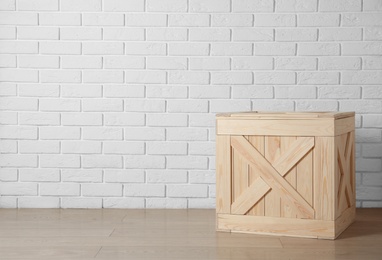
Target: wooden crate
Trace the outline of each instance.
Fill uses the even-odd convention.
[[[216,160],[216,198],[217,230],[222,231],[333,239],[340,235],[355,219],[355,205],[354,112],[339,113],[333,112],[290,112],[284,113],[246,112],[217,115]]]

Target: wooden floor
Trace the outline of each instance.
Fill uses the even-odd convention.
[[[172,259],[202,260],[207,259],[305,259],[318,259],[322,260],[339,259],[360,259],[364,260],[377,259],[382,259],[382,209],[357,209],[357,218],[355,223],[350,227],[335,241],[281,237],[215,232],[215,210],[77,210],[43,209],[22,209],[18,210],[0,209],[0,259],[66,259],[70,260],[85,259],[101,259],[105,260],[124,259],[144,260],[149,259],[161,260]]]

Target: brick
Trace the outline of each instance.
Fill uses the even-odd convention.
[[[30,27],[18,27],[17,32],[18,39],[25,40],[58,40],[59,38],[59,30],[58,28],[50,27],[32,27],[28,26]]]
[[[125,128],[124,130],[124,134],[125,140],[137,140],[144,141],[165,140],[165,130],[162,128],[149,128],[135,127],[133,128]]]
[[[124,157],[125,168],[130,169],[163,169],[165,168],[166,158],[163,156],[155,155],[128,155]]]
[[[166,78],[167,76],[165,71],[146,71],[144,70],[140,71],[136,70],[138,71],[126,71],[125,74],[126,83],[141,84],[161,84],[166,83]]]
[[[108,55],[123,54],[124,52],[124,46],[122,42],[86,42],[82,44],[83,54],[92,55]]]
[[[145,9],[145,1],[143,0],[108,0],[104,2],[104,11],[119,12],[143,12]]]
[[[149,41],[187,41],[188,36],[188,32],[187,29],[183,28],[147,28],[146,31],[146,39]]]
[[[376,57],[371,56],[373,57],[364,57],[362,58],[363,62],[363,66],[362,64],[363,69],[368,70],[378,69],[382,69],[382,57],[374,56]]]
[[[82,184],[81,186],[82,194],[83,196],[98,197],[115,197],[122,196],[122,184]]]
[[[83,182],[87,183],[102,182],[102,170],[92,169],[89,170],[85,169],[62,169],[61,172],[61,178],[63,182]]]
[[[171,56],[207,56],[209,53],[210,45],[207,43],[170,43],[168,44],[169,54]]]
[[[80,156],[78,155],[59,155],[45,154],[39,156],[40,160],[40,167],[45,168],[79,168],[80,166]]]
[[[187,175],[188,177],[187,171],[181,170],[149,170],[146,172],[147,176],[147,182],[150,183],[186,183],[187,181]]]
[[[319,40],[322,41],[361,41],[362,39],[362,29],[360,28],[320,28],[319,31]]]
[[[17,141],[11,140],[0,140],[0,153],[12,154],[17,153]],[[0,180],[1,178],[1,170],[0,172]],[[16,179],[17,181],[17,178]]]
[[[340,109],[344,111],[357,111],[357,113],[380,113],[382,110],[382,102],[378,100],[350,100],[340,100]]]
[[[57,113],[46,113],[39,112],[35,113],[19,113],[19,124],[22,125],[60,125],[60,115]]]
[[[147,11],[152,12],[167,12],[165,13],[172,12],[187,12],[188,6],[188,1],[186,0],[164,0],[160,1],[154,0],[147,0]]]
[[[171,71],[167,74],[169,74],[169,84],[208,84],[209,82],[209,77],[210,77],[208,72],[204,72],[186,71]]]
[[[147,154],[152,155],[183,155],[187,154],[187,143],[171,142],[148,142],[147,145]]]
[[[381,128],[382,126],[382,115],[363,115],[363,119],[362,123],[363,127],[368,128],[366,127],[377,128]]]
[[[373,27],[378,26],[382,26],[382,21],[380,18],[380,14],[378,13],[350,13],[348,14],[343,14],[342,17],[342,26],[347,26],[352,27],[357,26],[355,27],[365,26],[369,26]]]
[[[40,195],[55,196],[79,196],[80,194],[80,184],[72,183],[44,183],[40,184]]]
[[[81,25],[81,14],[77,13],[39,13],[39,25],[46,26],[77,26]]]
[[[318,89],[318,96],[319,98],[332,99],[352,99],[361,98],[361,87],[359,86],[319,86]]]
[[[214,184],[216,181],[216,176],[214,171],[206,171],[200,170],[202,171],[189,171],[189,175],[190,183],[211,184]]]
[[[100,85],[87,85],[81,84],[79,85],[73,84],[69,85],[61,85],[61,96],[64,97],[68,97],[77,98],[82,97],[80,98],[95,97],[101,97],[102,95],[102,86]]]
[[[10,97],[8,98],[2,98],[0,105],[0,110],[7,110],[26,111],[36,111],[38,107],[37,99],[33,98],[14,98]]]
[[[33,196],[37,195],[38,189],[38,184],[34,183],[0,183],[0,194],[3,196],[8,196],[12,195],[17,196]]]
[[[106,169],[105,171],[104,169],[104,174],[105,182],[110,183],[116,182],[117,183],[143,183],[145,179],[145,174],[144,170],[124,170]]]
[[[296,26],[296,15],[294,14],[256,14],[255,17],[255,21],[254,23],[255,27],[292,27]]]
[[[83,168],[122,168],[123,163],[122,156],[116,155],[85,155],[81,156],[82,160],[81,164]]]
[[[251,72],[212,72],[211,75],[211,80],[212,84],[218,84],[216,85],[224,84],[222,85],[229,84],[252,84],[253,82],[253,76]]]
[[[35,155],[22,155],[16,154],[18,155],[8,154],[3,154],[1,155],[0,156],[0,166],[5,167],[37,167],[37,156]]]
[[[363,144],[362,147],[362,155],[365,157],[376,157],[378,158],[382,152],[382,145],[380,144]]]
[[[189,11],[195,13],[209,13],[218,12],[220,13],[225,12],[229,12],[231,8],[230,5],[230,0],[190,0],[189,3]]]
[[[297,83],[299,84],[303,84],[312,85],[319,84],[323,85],[338,84],[339,82],[339,73],[337,72],[297,72]]]
[[[135,43],[125,43],[125,49],[126,49],[125,53],[129,55],[166,55],[166,44],[164,43],[154,43],[148,42],[150,43],[133,42]]]
[[[0,96],[16,96],[17,94],[17,85],[13,83],[1,83],[0,86]]]
[[[128,142],[125,141],[121,142],[103,142],[103,152],[106,154],[121,154],[125,155],[128,154],[144,154],[145,152],[145,146],[143,142]]]
[[[0,53],[5,54],[33,54],[38,53],[38,43],[36,42],[30,41],[1,41],[0,44]]]
[[[382,47],[382,43],[376,42],[364,42],[362,43],[342,43],[342,55],[352,55],[350,56],[359,55],[378,55],[381,53]]]
[[[113,13],[112,14],[106,13],[84,13],[82,16],[82,25],[87,26],[123,26],[124,24],[124,16],[123,14]]]
[[[63,113],[61,117],[62,123],[62,125],[67,126],[95,126],[102,125],[102,114],[98,113]]]
[[[359,143],[372,143],[381,142],[382,139],[381,132],[379,129],[356,129],[356,142]],[[351,108],[353,109],[349,109],[349,111],[354,111],[357,109]]]
[[[379,182],[380,184],[382,180],[382,174],[378,173],[373,173],[369,172],[371,173],[363,174],[362,184],[370,186],[379,186]]]
[[[38,72],[37,70],[19,69],[2,69],[0,75],[0,81],[20,82],[37,82],[38,80]]]
[[[320,57],[318,61],[318,66],[319,70],[360,70],[361,68],[361,59],[357,57]]]
[[[335,1],[325,0],[320,0],[320,2],[319,11],[330,12],[336,12],[361,11],[362,6],[361,5],[361,0],[339,0]]]
[[[122,28],[124,27],[111,28],[105,27],[107,28],[103,28],[103,36],[104,40],[123,41],[143,41],[145,37],[145,32],[144,28]]]
[[[20,181],[23,182],[59,182],[60,180],[60,173],[59,169],[20,169],[19,171],[20,177]]]
[[[270,86],[264,86],[258,85],[254,86],[238,85],[234,85],[236,86],[232,86],[232,97],[235,98],[244,98],[244,99],[248,98],[252,98],[256,99],[261,98],[273,98],[273,88]]]
[[[81,56],[65,56],[61,57],[61,65],[63,69],[98,69],[102,68],[102,57]]]
[[[66,55],[70,55],[81,54],[81,43],[79,42],[41,42],[39,43],[40,53],[43,54],[53,54]]]
[[[64,197],[62,198],[61,199],[61,208],[69,208],[73,209],[74,208],[83,208],[87,209],[91,208],[91,209],[95,208],[100,209],[98,208],[102,208],[102,198],[73,198],[67,197],[69,198]]]
[[[107,56],[103,58],[104,60],[104,64],[105,68],[110,69],[143,69],[145,66],[145,61],[144,57],[124,56]]]
[[[245,41],[254,42],[252,41],[259,42],[264,41],[268,42],[274,40],[274,31],[275,30],[266,28],[267,29],[259,28],[236,28],[232,29],[233,41]]]
[[[11,11],[16,10],[16,0],[4,0],[0,2],[0,10],[3,11]]]
[[[204,99],[229,98],[230,96],[230,87],[228,86],[218,85],[220,86],[192,86],[189,91],[190,93],[190,98],[200,99]]]
[[[194,113],[192,112],[201,113],[207,113],[208,111],[208,101],[204,100],[168,100],[167,103],[167,111],[171,113]]]
[[[142,85],[105,85],[103,86],[104,90],[104,96],[107,97],[113,97],[132,98],[137,98],[144,97],[145,87]]]
[[[124,80],[124,72],[122,71],[101,70],[85,70],[87,71],[83,71],[83,82],[88,83],[122,83]]]
[[[18,170],[16,169],[4,169],[4,168],[0,170],[0,181],[3,182],[12,182],[17,181],[18,177]],[[1,143],[3,143],[2,141]]]
[[[20,197],[18,200],[18,208],[33,208],[31,209],[40,208],[47,208],[45,209],[59,208],[60,206],[60,198],[52,197]]]
[[[380,173],[382,168],[381,165],[381,160],[379,157],[378,159],[376,158],[368,159],[370,158],[357,158],[356,161],[356,171],[367,172],[378,172]]]
[[[231,42],[227,43],[212,43],[211,46],[211,55],[214,56],[251,56],[253,52],[253,47],[252,43],[234,43]]]
[[[276,29],[275,40],[278,41],[283,41],[288,42],[288,41],[292,42],[301,41],[317,41],[318,35],[317,29],[310,28],[308,29],[294,28],[296,29]]]
[[[92,12],[101,11],[102,9],[102,1],[100,0],[61,0],[61,11],[88,12]]]
[[[215,115],[213,114],[190,114],[189,117],[189,126],[192,127],[214,127],[215,123]]]
[[[301,100],[297,100],[296,103],[296,111],[338,111],[338,103],[337,101],[329,100],[324,100],[326,101],[320,100],[311,100],[307,101]]]
[[[145,199],[143,198],[103,198],[103,208],[114,208],[119,209],[123,208],[134,209],[141,209],[145,208]]]
[[[215,143],[209,142],[193,142],[189,144],[189,154],[192,155],[215,155]]]
[[[380,87],[381,86],[363,86],[362,88],[362,92],[363,98],[369,98],[373,99],[374,98],[379,99],[377,98],[382,98],[382,93]]]
[[[227,112],[232,111],[244,111],[251,110],[250,107],[250,101],[248,100],[211,100],[210,103],[210,112],[215,113]]]
[[[148,114],[147,117],[147,125],[150,126],[156,126],[173,127],[178,126],[176,127],[183,126],[187,126],[188,122],[188,118],[187,114]]]
[[[184,128],[178,127],[180,128],[171,128],[167,129],[167,140],[172,141],[204,141],[208,139],[208,134],[207,129],[201,128],[193,128],[195,127],[189,128]]]
[[[210,22],[210,16],[207,14],[170,14],[168,15],[169,25],[170,27],[174,26],[179,27],[202,27],[209,26]]]
[[[363,11],[382,11],[382,2],[379,0],[364,0],[363,3]]]
[[[121,128],[101,127],[86,127],[88,128],[83,128],[83,139],[86,140],[122,140],[123,136],[123,132]]]
[[[212,14],[211,22],[213,27],[215,26],[218,27],[243,27],[252,26],[253,22],[253,16],[250,14]]]
[[[146,100],[142,99],[142,100],[137,99],[135,100],[130,100],[126,102],[125,109],[127,111],[136,112],[134,111],[151,112],[164,112],[165,110],[166,105],[164,100]]]
[[[294,56],[296,53],[296,44],[294,43],[255,43],[254,45],[255,55],[258,56]]]
[[[171,185],[167,185],[167,196],[170,197],[182,197],[191,198],[206,197],[208,196],[207,189],[207,185],[199,184],[189,185],[169,184]]]
[[[16,125],[18,121],[18,117],[17,112],[0,112],[0,124],[3,125]]]
[[[152,86],[148,86],[146,87],[147,97],[150,98],[166,98],[170,99],[177,98],[186,98],[188,90],[187,91],[187,86],[177,86],[159,85],[156,85]]]
[[[276,2],[276,4],[275,8],[276,12],[287,12],[291,13],[298,12],[315,12],[317,9],[317,0],[281,0]]]
[[[298,46],[298,55],[305,56],[333,56],[340,55],[340,47],[338,43],[299,43]]]
[[[16,55],[0,55],[0,68],[16,68]]]
[[[370,41],[368,40],[372,40],[381,41],[382,39],[382,29],[377,27],[372,27],[374,28],[365,28],[365,40]]]
[[[189,32],[190,41],[204,41],[211,42],[209,41],[217,42],[221,41],[225,42],[230,40],[231,30],[227,28],[191,28],[190,27]]]
[[[86,99],[82,100],[82,110],[86,112],[114,112],[123,111],[123,100],[100,99],[99,99]]]
[[[102,149],[101,142],[91,141],[62,141],[61,144],[61,150],[63,154],[100,154]]]
[[[295,84],[296,82],[296,76],[294,72],[255,72],[254,75],[254,80],[256,84]]]
[[[0,29],[0,39],[5,40],[12,40],[16,39],[16,27],[3,27],[1,28]]]
[[[44,100],[40,100],[39,105],[40,110],[43,111],[80,111],[80,100],[72,99],[42,99]]]
[[[382,72],[380,71],[345,71],[341,73],[341,81],[343,84],[347,84],[351,85],[356,84],[356,85],[361,84],[368,84],[372,85],[379,84],[379,86],[382,82]]]
[[[181,57],[147,57],[146,60],[146,65],[147,69],[162,70],[186,70],[187,68],[187,58]]]
[[[306,98],[311,99],[315,99],[316,97],[316,87],[314,86],[278,86],[276,87],[275,88],[275,98],[297,99]]]
[[[159,184],[125,184],[124,187],[124,196],[141,197],[164,197],[165,195],[165,185]]]
[[[21,68],[50,68],[55,69],[59,68],[59,57],[57,56],[51,56],[31,55],[20,55],[22,56],[18,56],[18,66]]]
[[[187,208],[187,199],[173,198],[146,198],[146,208],[169,209],[183,209]]]
[[[134,26],[141,27],[163,27],[167,26],[167,15],[165,14],[160,14],[146,13],[144,14],[130,14],[126,15],[126,26],[131,26],[136,27]]]
[[[104,124],[107,126],[143,126],[145,123],[145,115],[142,113],[108,113],[104,115]]]
[[[0,17],[0,24],[3,25],[10,25],[14,26],[19,25],[38,25],[38,15],[37,13],[29,12],[2,12],[1,16]]]
[[[43,70],[40,72],[41,82],[44,83],[77,83],[81,82],[81,71],[73,70]]]
[[[101,40],[102,38],[102,32],[101,28],[80,27],[64,27],[60,29],[60,39],[63,40]]]
[[[340,16],[339,14],[319,13],[317,14],[299,14],[297,18],[297,25],[300,27],[332,27],[339,26],[340,22]]]
[[[39,135],[42,140],[76,140],[80,139],[80,128],[78,127],[40,127],[39,130]]]
[[[235,70],[272,70],[273,68],[273,58],[271,57],[233,57],[232,60],[232,69]]]
[[[317,60],[316,58],[306,57],[276,57],[275,60],[275,69],[278,70],[316,70],[317,66]]]
[[[257,111],[255,110],[264,111],[268,110],[271,111],[294,111],[294,101],[290,100],[280,100],[264,99],[260,99],[258,100],[252,101],[252,110]]]
[[[243,13],[251,12],[249,13],[255,12],[253,13],[264,12],[269,13],[273,12],[273,1],[269,0],[237,0],[232,2],[232,11],[235,12],[245,12]]]

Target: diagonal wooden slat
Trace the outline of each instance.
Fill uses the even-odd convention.
[[[257,168],[261,170],[260,174],[263,179],[268,185],[274,189],[279,191],[282,196],[287,200],[294,209],[301,213],[303,217],[312,219],[314,216],[314,210],[301,196],[271,165],[251,144],[247,142],[245,138],[241,136],[231,136],[231,145],[241,153],[243,157],[247,159],[250,164]]]
[[[270,188],[264,180],[260,177],[258,177],[243,193],[239,196],[231,206],[231,213],[234,214],[244,214],[251,209],[251,207],[257,203],[270,189]]]
[[[314,138],[310,137],[302,137],[294,141],[287,151],[282,154],[272,165],[279,173],[279,174],[283,176],[306,154],[314,147]]]

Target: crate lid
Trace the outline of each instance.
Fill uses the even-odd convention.
[[[217,114],[216,116],[220,118],[224,118],[256,119],[325,119],[332,118],[337,119],[355,116],[355,112],[347,112],[325,111],[308,111],[288,112],[266,111],[248,111],[246,112],[241,112],[229,113]]]

